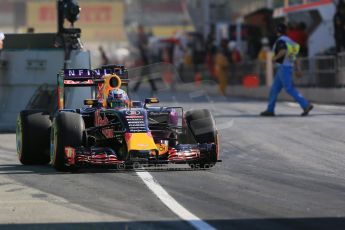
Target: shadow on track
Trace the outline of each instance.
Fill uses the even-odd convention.
[[[49,165],[32,165],[10,164],[4,164],[0,166],[0,174],[5,175],[18,175],[22,174],[26,175],[31,174],[48,175],[79,174],[86,174],[91,173],[89,174],[104,173],[129,173],[127,174],[135,173],[135,171],[161,172],[172,172],[172,171],[176,172],[181,171],[181,172],[186,171],[201,171],[210,170],[207,168],[201,168],[195,169],[187,167],[189,166],[183,168],[179,167],[173,168],[175,167],[148,167],[132,169],[119,169],[99,167],[89,167],[81,168],[74,172],[58,172],[53,168]]]
[[[298,230],[330,230],[328,229],[337,230],[341,230],[345,229],[345,218],[325,217],[318,218],[294,218],[260,219],[245,219],[223,220],[205,220],[217,229],[223,229],[230,230],[234,229],[239,230],[247,230],[251,229],[262,230],[291,230],[289,229]],[[131,221],[129,222],[107,222],[85,223],[64,223],[30,224],[0,224],[0,229],[7,230],[28,229],[32,230],[37,229],[53,230],[54,229],[71,229],[75,230],[82,229],[86,229],[90,230],[95,229],[145,229],[194,229],[188,226],[184,221]]]
[[[18,174],[45,174],[43,175],[52,174],[57,174],[54,169],[47,165],[31,165],[11,164],[3,164],[1,165],[0,166],[0,174],[4,175],[5,174],[11,175]]]
[[[298,114],[277,114],[273,117],[263,117],[258,114],[218,114],[220,115],[215,114],[214,117],[217,118],[255,118],[270,119],[289,118],[304,118],[313,117],[332,116],[340,116],[345,117],[345,114],[341,113],[326,113],[322,114],[311,114],[305,117],[302,117]]]

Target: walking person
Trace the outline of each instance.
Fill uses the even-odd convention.
[[[148,78],[149,83],[151,87],[151,94],[153,95],[157,92],[157,88],[154,81],[151,76],[149,64],[150,64],[149,56],[148,43],[149,39],[147,35],[143,26],[144,25],[138,25],[137,38],[137,46],[140,54],[142,65],[144,66],[139,77],[139,79],[136,83],[133,89],[134,92],[137,92],[142,82],[144,77],[147,76]]]
[[[283,87],[288,94],[294,98],[299,104],[303,110],[301,116],[307,116],[312,109],[313,109],[313,105],[309,102],[294,88],[293,83],[293,77],[294,65],[296,68],[295,70],[298,75],[300,73],[299,66],[295,64],[295,60],[299,50],[298,44],[294,42],[288,37],[286,35],[287,28],[285,24],[279,24],[276,28],[276,33],[278,37],[274,45],[273,50],[275,54],[272,61],[276,63],[278,67],[276,71],[275,77],[269,96],[269,100],[267,109],[259,115],[264,116],[275,116],[275,107],[278,95]]]
[[[216,28],[215,24],[211,24],[210,28],[210,32],[208,33],[205,46],[206,46],[206,61],[208,69],[209,72],[212,78],[216,79],[215,68],[215,57],[217,53],[216,40]]]
[[[231,80],[230,85],[231,83],[236,84],[238,79],[237,70],[239,64],[242,60],[241,53],[235,41],[230,41],[228,44],[228,46],[230,54],[228,58],[229,62],[230,79],[228,80]]]
[[[180,78],[183,82],[184,61],[184,59],[186,51],[186,38],[183,32],[179,32],[175,34],[175,40],[173,48],[172,60],[173,64],[177,70]]]
[[[333,18],[334,28],[334,37],[336,44],[336,48],[338,53],[344,51],[345,47],[345,4],[343,0],[339,1],[337,6],[337,10]]]
[[[4,49],[3,48],[3,41],[5,38],[5,37],[4,33],[0,32],[0,50]]]
[[[219,90],[221,94],[221,95],[225,96],[226,94],[226,89],[228,84],[229,68],[229,62],[230,52],[228,48],[228,43],[227,39],[222,39],[219,49],[216,55],[215,62],[215,69],[216,75],[218,79],[219,85]]]
[[[4,65],[5,64],[2,60],[1,62],[2,57],[1,59],[2,51],[4,44],[3,39],[4,41],[5,37],[4,33],[0,32],[0,67]]]

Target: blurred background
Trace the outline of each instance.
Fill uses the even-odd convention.
[[[36,98],[31,95],[36,94],[48,87],[54,88],[56,82],[55,73],[65,66],[76,68],[95,68],[108,64],[124,64],[128,69],[160,63],[168,64],[174,67],[174,73],[182,83],[192,83],[196,85],[214,83],[218,85],[217,91],[219,95],[246,96],[265,98],[273,78],[274,67],[271,62],[273,42],[276,40],[274,26],[282,21],[288,25],[288,35],[301,46],[299,57],[303,78],[294,78],[294,82],[298,87],[327,89],[334,96],[333,90],[345,87],[345,3],[341,0],[243,0],[239,1],[219,0],[74,0],[67,1],[39,0],[2,0],[0,10],[0,31],[5,33],[4,47],[0,54],[0,108],[5,112],[12,103],[4,99],[23,91],[25,83],[28,100],[18,107],[23,107]],[[80,13],[76,12],[72,25],[68,20],[63,20],[64,27],[81,29],[71,46],[66,48],[57,34],[58,28],[57,1],[77,3],[80,8]],[[338,97],[326,96],[330,103],[344,103]],[[166,81],[169,85],[172,81],[167,74]],[[57,48],[64,48],[65,52],[58,52]],[[310,96],[312,100],[319,101],[317,97]],[[152,81],[148,80],[154,92]],[[140,76],[134,80],[141,82]],[[147,72],[149,80],[152,73]],[[7,116],[13,117],[14,111]],[[65,50],[74,50],[71,54]],[[134,71],[143,75],[143,71]],[[73,5],[70,9],[73,16]],[[250,92],[245,91],[250,88]]]
[[[206,43],[212,41],[213,52],[219,47],[222,39],[236,42],[235,46],[239,49],[242,61],[249,61],[258,58],[261,49],[267,42],[272,45],[274,38],[274,24],[279,21],[286,21],[289,25],[290,31],[303,47],[302,56],[309,56],[334,54],[336,49],[334,34],[335,33],[333,19],[341,2],[328,0],[258,0],[254,1],[246,0],[238,1],[216,0],[143,0],[139,1],[131,0],[78,0],[81,10],[79,19],[74,25],[82,29],[82,40],[85,48],[91,51],[92,65],[96,66],[102,63],[105,55],[112,62],[119,62],[134,66],[137,60],[128,57],[136,54],[136,36],[138,24],[142,25],[150,41],[155,49],[163,49],[176,43],[176,41],[168,39],[177,37],[188,40],[200,40],[202,47],[192,47],[188,44],[185,46],[196,49],[200,48],[199,56],[193,59],[207,59],[207,48],[211,45]],[[48,0],[2,0],[0,10],[0,31],[7,33],[22,33],[31,32],[36,33],[57,32],[57,18],[56,1]],[[194,64],[205,60],[194,60]],[[184,49],[183,57],[189,52]],[[233,79],[234,83],[238,83],[239,79]],[[170,56],[164,53],[160,55]]]

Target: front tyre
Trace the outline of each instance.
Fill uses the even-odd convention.
[[[66,160],[65,153],[65,147],[69,146],[70,147],[74,148],[82,146],[83,142],[83,133],[85,129],[85,125],[83,120],[80,114],[69,112],[60,112],[55,118],[52,126],[51,137],[51,148],[50,152],[51,158],[51,163],[57,171],[74,171],[76,168],[73,166],[68,165]]]
[[[185,117],[187,126],[189,133],[195,141],[196,143],[203,144],[215,144],[215,149],[208,153],[199,161],[195,163],[202,168],[208,168],[213,167],[216,163],[218,159],[219,145],[219,139],[218,132],[216,128],[215,121],[210,111],[206,109],[195,110],[187,111]],[[191,166],[194,164],[190,164]]]

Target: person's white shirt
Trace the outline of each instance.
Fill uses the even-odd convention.
[[[5,37],[4,33],[0,32],[0,50],[3,49],[3,41]]]

